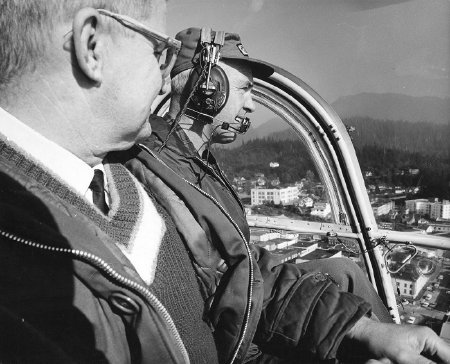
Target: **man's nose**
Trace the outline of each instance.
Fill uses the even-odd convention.
[[[253,100],[251,93],[246,99],[246,101],[244,105],[244,109],[247,113],[251,113],[255,111],[255,104]]]

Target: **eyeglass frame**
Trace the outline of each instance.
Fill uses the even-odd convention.
[[[163,72],[170,72],[176,61],[177,56],[182,46],[182,42],[163,33],[158,31],[153,30],[136,20],[128,16],[115,13],[105,9],[95,9],[102,15],[108,16],[114,19],[120,23],[124,26],[142,35],[150,40],[157,41],[165,45],[161,50],[156,45],[154,53],[161,53],[167,49],[172,49],[173,51],[171,55],[171,64],[164,69]]]

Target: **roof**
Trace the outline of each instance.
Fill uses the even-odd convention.
[[[319,241],[298,241],[298,242],[292,245],[292,247],[306,248],[319,243],[317,242]]]
[[[411,264],[407,264],[397,273],[392,273],[391,276],[395,278],[409,281],[414,282],[418,280],[421,275],[419,271],[416,266],[416,265]]]
[[[320,249],[315,249],[315,250],[308,254],[302,257],[302,259],[307,260],[322,259],[329,258],[333,256],[338,252],[334,251]]]
[[[261,236],[267,234],[271,233],[269,232],[271,231],[253,231],[253,230],[250,232],[251,236]]]
[[[269,242],[272,242],[276,244],[287,242],[294,240],[295,238],[290,239],[282,238],[273,238],[275,239],[270,239]]]

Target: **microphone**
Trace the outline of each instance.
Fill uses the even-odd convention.
[[[210,115],[198,111],[190,108],[187,108],[186,110],[194,113],[200,116],[201,120],[207,123],[212,123],[213,121],[217,121],[223,123],[219,126],[224,130],[230,130],[236,133],[240,134],[244,134],[249,130],[251,123],[249,117],[244,117],[236,116],[235,119],[236,122],[230,123]],[[232,126],[237,124],[240,126]],[[186,112],[186,116],[189,116]]]
[[[240,126],[236,127],[232,126],[231,124],[227,122],[223,122],[221,126],[222,129],[227,130],[231,129],[235,132],[240,134],[244,134],[245,133],[249,130],[251,123],[249,118],[247,117],[243,117],[237,116],[236,115],[235,120],[237,122],[232,124],[237,124]]]

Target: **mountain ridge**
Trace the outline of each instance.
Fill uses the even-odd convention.
[[[426,96],[416,97],[407,95],[392,93],[361,93],[353,95],[341,97],[331,104],[342,120],[343,119],[354,117],[366,117],[381,120],[398,120],[414,122],[429,122],[435,124],[445,124],[449,123],[450,107],[450,98],[443,98],[432,96]]]

